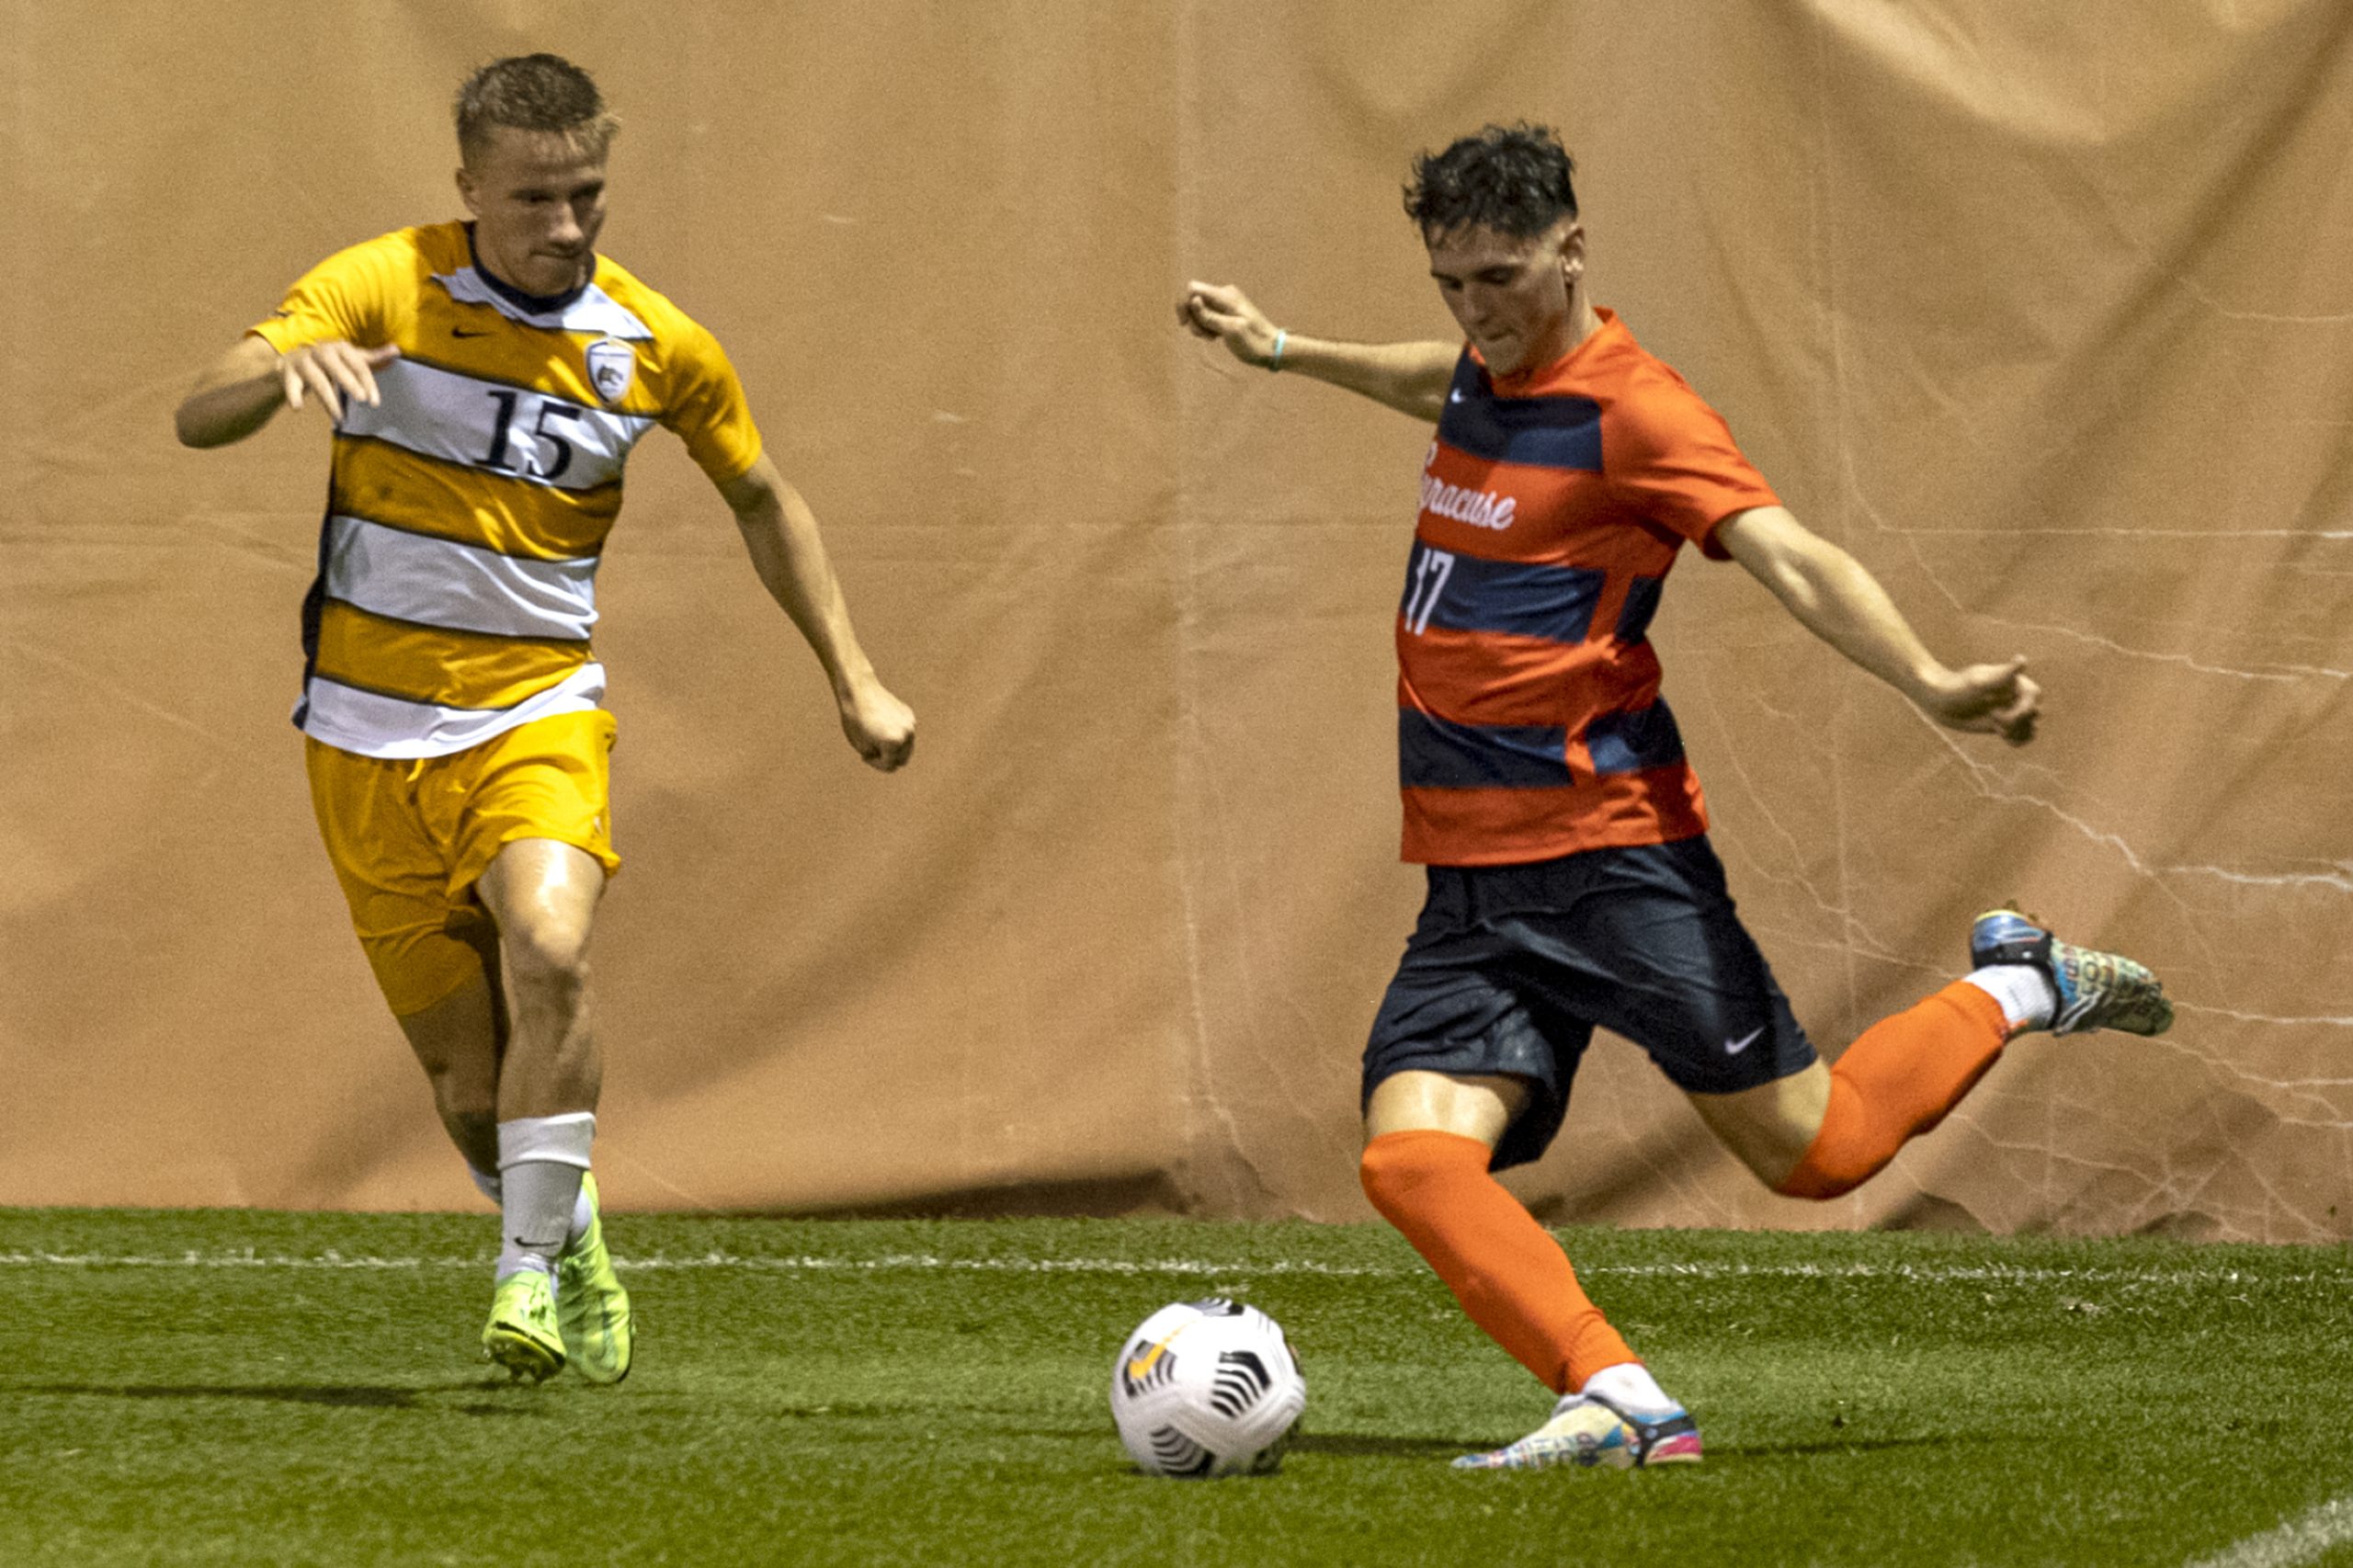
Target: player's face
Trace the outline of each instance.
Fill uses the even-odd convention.
[[[1492,373],[1502,374],[1544,366],[1574,347],[1572,299],[1584,257],[1582,228],[1574,220],[1564,219],[1541,234],[1523,239],[1482,226],[1426,235],[1431,272],[1450,312]]]
[[[545,296],[563,294],[586,280],[594,270],[594,246],[606,215],[605,157],[558,133],[493,126],[487,145],[457,176],[461,197],[475,219],[475,246],[482,261],[499,279],[526,293]]]

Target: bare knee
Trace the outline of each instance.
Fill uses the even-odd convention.
[[[501,956],[510,988],[519,996],[561,1004],[578,997],[587,987],[589,933],[606,874],[596,859],[575,846],[549,840],[523,839],[505,846],[477,883],[477,894],[498,927]]]
[[[1688,1094],[1688,1102],[1721,1142],[1768,1188],[1784,1193],[1819,1136],[1829,1104],[1831,1074],[1818,1060],[1798,1073],[1753,1088],[1727,1094]]]
[[[589,981],[588,933],[586,926],[551,918],[526,918],[501,928],[501,952],[509,983],[540,995],[554,997],[574,997],[585,992]]]
[[[1745,1143],[1725,1140],[1728,1151],[1766,1187],[1778,1193],[1786,1193],[1786,1184],[1803,1161],[1804,1148],[1788,1141],[1770,1139]]]
[[[1528,1082],[1512,1076],[1461,1074],[1408,1069],[1390,1075],[1375,1085],[1367,1105],[1365,1131],[1369,1142],[1392,1132],[1430,1131],[1450,1132],[1494,1147],[1528,1104],[1531,1092]]]

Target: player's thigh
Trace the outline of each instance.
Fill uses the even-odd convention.
[[[606,882],[621,863],[612,845],[608,761],[616,733],[610,713],[593,710],[542,719],[495,737],[472,752],[447,803],[453,807],[448,831],[455,846],[449,878],[453,895],[476,897],[498,923],[502,936],[519,958],[551,957],[560,962],[577,960]]]
[[[1450,872],[1433,872],[1431,899],[1384,995],[1369,1038],[1363,1059],[1362,1102],[1370,1135],[1404,1129],[1408,1116],[1458,1122],[1495,1148],[1495,1169],[1532,1161],[1551,1143],[1562,1121],[1577,1063],[1590,1038],[1590,1026],[1531,1002],[1518,972],[1518,954],[1480,920],[1475,899],[1459,896],[1477,881]],[[1442,1120],[1422,1119],[1418,1126],[1441,1126]]]
[[[576,967],[584,958],[595,912],[606,881],[606,870],[597,859],[578,846],[551,839],[526,837],[506,841],[477,881],[477,893],[500,930],[502,948],[526,982],[537,971]]]
[[[1724,1145],[1767,1186],[1778,1188],[1813,1146],[1827,1112],[1832,1080],[1829,1069],[1818,1059],[1796,1072],[1752,1088],[1726,1093],[1688,1093],[1687,1097],[1702,1120]]]
[[[449,846],[436,836],[417,798],[416,780],[432,764],[364,757],[308,740],[306,764],[318,828],[369,967],[391,1010],[403,1018],[432,1007],[469,983],[480,983],[483,974],[479,949],[462,932],[469,913],[453,899],[449,889]]]
[[[1471,1075],[1408,1069],[1382,1077],[1368,1097],[1365,1109],[1365,1136],[1370,1140],[1395,1132],[1434,1131],[1474,1139],[1494,1149],[1529,1102],[1531,1091],[1526,1079],[1498,1075]]]
[[[1601,984],[1585,983],[1577,994],[1598,1025],[1632,1040],[1687,1095],[1736,1096],[1766,1088],[1817,1064],[1817,1055],[1753,938],[1739,920],[1712,852],[1703,839],[1604,853],[1592,893],[1578,903],[1568,936],[1582,972],[1606,977]]]

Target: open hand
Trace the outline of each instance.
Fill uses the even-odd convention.
[[[348,399],[380,406],[381,396],[373,372],[400,356],[398,348],[391,344],[363,350],[342,339],[303,346],[279,358],[277,368],[287,406],[299,411],[307,395],[314,397],[332,420],[340,420]]]

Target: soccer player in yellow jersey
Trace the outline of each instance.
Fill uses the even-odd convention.
[[[332,482],[316,580],[303,607],[304,682],[298,708],[319,824],[371,968],[430,1082],[442,1121],[505,1222],[484,1350],[519,1379],[542,1380],[570,1364],[595,1382],[618,1382],[631,1369],[631,1307],[604,1248],[589,1163],[601,1062],[592,1028],[587,951],[595,907],[612,870],[607,762],[615,730],[590,639],[597,556],[620,507],[623,465],[636,440],[659,424],[677,432],[733,512],[757,574],[824,664],[847,738],[870,766],[890,772],[910,757],[915,715],[879,681],[858,641],[810,510],[765,454],[734,370],[710,334],[595,248],[606,212],[606,158],[618,125],[588,75],[557,56],[537,53],[483,67],[458,95],[459,190],[472,221],[402,230],[330,256],[202,376],[176,412],[178,437],[194,448],[229,444],[310,402],[335,422]]]

